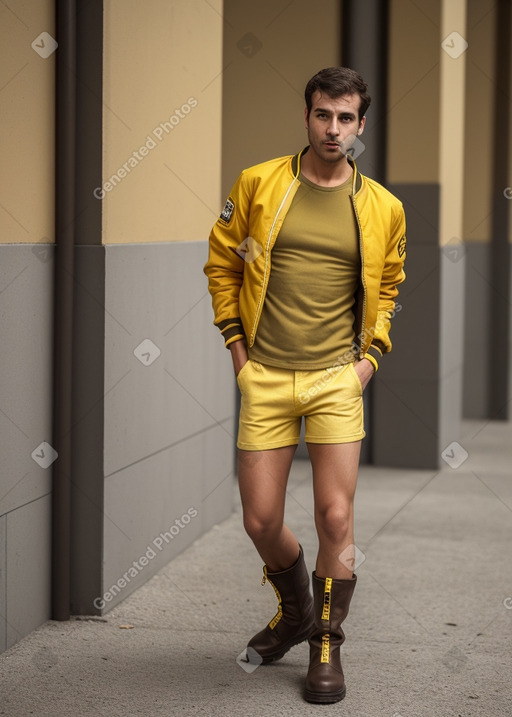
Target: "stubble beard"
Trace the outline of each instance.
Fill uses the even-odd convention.
[[[319,159],[329,164],[334,164],[344,160],[346,156],[341,150],[341,148],[336,150],[327,150],[321,141],[317,142],[311,136],[310,130],[308,128],[308,140],[311,148]],[[336,142],[338,140],[331,140]]]

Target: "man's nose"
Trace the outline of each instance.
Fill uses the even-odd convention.
[[[328,132],[329,134],[334,136],[339,134],[339,128],[337,120],[337,118],[332,118],[328,128]]]

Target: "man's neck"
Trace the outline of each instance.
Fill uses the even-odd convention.
[[[351,175],[353,170],[345,156],[337,162],[333,163],[327,163],[320,158],[310,149],[301,159],[301,171],[304,176],[312,182],[320,186],[331,187],[340,185],[347,181]]]

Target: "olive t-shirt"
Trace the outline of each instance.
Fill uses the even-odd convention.
[[[337,362],[346,363],[353,360],[354,323],[353,304],[361,270],[358,231],[350,196],[353,176],[340,186],[330,187],[316,185],[301,174],[299,178],[301,182],[286,216],[271,253],[271,268],[267,291],[253,347],[249,349],[249,358],[272,366],[307,370],[325,368]]]

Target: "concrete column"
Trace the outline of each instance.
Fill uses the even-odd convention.
[[[441,451],[459,437],[462,412],[463,345],[464,341],[464,282],[463,219],[464,157],[466,39],[466,0],[443,0],[441,8],[440,93],[440,129],[439,154],[440,210],[439,243],[441,248],[440,275],[440,321],[438,447]]]
[[[489,417],[495,419],[507,419],[511,417],[510,402],[510,335],[511,259],[509,231],[510,204],[509,197],[512,192],[509,181],[510,173],[509,147],[511,114],[510,103],[511,67],[511,9],[509,0],[501,0],[497,6],[495,33],[495,57],[496,79],[494,101],[493,201],[491,250],[492,290],[491,294],[489,323],[491,327],[491,339],[488,345],[487,359],[491,367],[488,412]]]
[[[493,172],[495,137],[495,96],[497,84],[496,43],[497,6],[494,0],[468,0],[467,15],[467,38],[471,61],[466,63],[466,121],[465,144],[464,211],[464,245],[466,281],[465,302],[463,412],[463,417],[471,419],[487,418],[489,414],[489,395],[491,378],[494,368],[490,360],[491,352],[491,288],[493,281],[491,262],[494,190]],[[500,202],[505,206],[507,202],[501,191]],[[477,106],[481,108],[477,119],[474,112]],[[501,135],[506,124],[501,127]]]
[[[464,105],[466,34],[466,0],[440,0],[419,8],[404,0],[392,0],[390,7],[387,186],[403,201],[407,218],[408,247],[406,265],[407,278],[398,298],[400,309],[392,323],[393,352],[384,358],[374,386],[372,444],[374,462],[385,465],[437,468],[447,448],[458,440],[462,405],[463,333],[464,317],[464,256],[462,216],[464,164]]]
[[[364,151],[357,159],[358,170],[380,182],[384,181],[386,174],[387,84],[388,6],[388,0],[344,0],[342,7],[342,64],[359,72],[368,84],[372,101],[367,116],[367,120],[362,140],[365,147]]]

